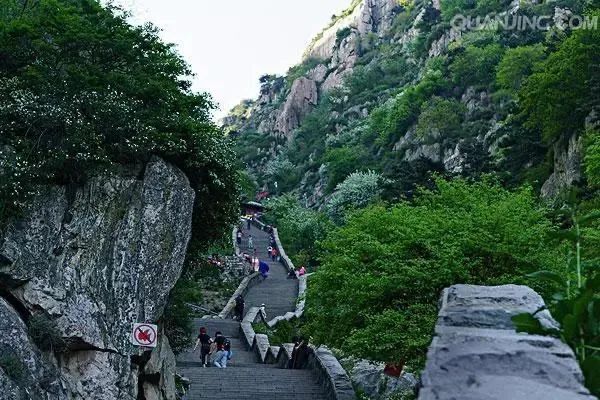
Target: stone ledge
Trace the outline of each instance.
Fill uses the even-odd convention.
[[[526,312],[533,313],[545,305],[538,294],[528,287],[512,285],[492,287],[465,285],[456,285],[444,290],[441,300],[441,307],[433,341],[428,351],[427,364],[422,376],[422,387],[418,400],[475,399],[498,400],[594,400],[583,384],[583,376],[571,349],[557,338],[517,333],[512,325],[511,316]],[[543,312],[536,315],[545,326],[557,326],[549,313]]]
[[[269,352],[270,346],[269,340],[267,335],[263,334],[255,334],[254,342],[253,347],[258,359],[261,363],[265,363],[267,359],[267,353]]]
[[[309,366],[318,373],[320,382],[325,387],[331,399],[340,400],[356,400],[356,395],[350,379],[347,373],[333,354],[327,347],[323,346],[316,348],[312,348],[312,353],[309,359]]]
[[[249,351],[250,350],[254,344],[255,336],[256,335],[251,323],[247,322],[243,322],[240,324],[240,328],[244,342],[244,343]]]

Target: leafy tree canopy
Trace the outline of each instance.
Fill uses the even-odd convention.
[[[561,268],[563,253],[549,238],[555,227],[545,216],[545,210],[537,205],[532,191],[527,187],[511,193],[492,182],[469,183],[460,179],[449,182],[438,178],[436,191],[423,190],[415,199],[414,204],[404,202],[388,208],[376,205],[352,214],[345,225],[332,231],[322,243],[321,267],[311,279],[307,298],[308,328],[318,343],[326,343],[360,357],[384,361],[406,361],[416,366],[423,360],[430,341],[437,313],[437,301],[442,289],[455,283],[486,284],[523,283],[525,273]]]
[[[0,139],[0,163],[11,166],[9,173],[0,173],[0,188],[1,220],[20,207],[37,184],[51,182],[80,184],[90,176],[120,164],[142,164],[154,153],[183,168],[197,192],[195,220],[203,222],[203,238],[210,240],[219,236],[221,229],[231,222],[237,197],[234,155],[227,141],[209,118],[213,105],[209,95],[191,92],[190,69],[171,45],[160,41],[157,29],[150,25],[135,27],[127,23],[125,13],[111,6],[103,7],[97,0],[5,0],[0,9],[0,125],[2,132]]]

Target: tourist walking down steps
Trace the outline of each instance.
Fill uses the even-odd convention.
[[[193,350],[194,352],[200,344],[200,353],[202,365],[203,367],[207,367],[208,361],[212,339],[207,333],[206,327],[201,327],[196,343]]]

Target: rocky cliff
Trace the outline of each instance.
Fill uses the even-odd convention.
[[[223,124],[238,136],[238,144],[249,172],[261,188],[274,191],[274,182],[279,182],[278,191],[294,191],[310,205],[321,206],[340,183],[354,171],[370,169],[381,173],[398,187],[407,186],[407,175],[419,176],[433,171],[466,176],[494,172],[513,177],[516,183],[530,182],[547,198],[580,181],[581,132],[564,132],[564,136],[549,143],[544,141],[540,132],[523,128],[514,116],[517,94],[498,89],[496,70],[506,50],[541,43],[552,35],[545,32],[474,30],[453,29],[450,22],[451,11],[437,0],[356,0],[312,41],[306,50],[302,62],[291,68],[286,76],[265,75],[261,79],[261,92],[258,100],[245,100],[224,119]],[[462,12],[469,15],[496,15],[512,17],[549,14],[556,25],[577,11],[578,3],[572,0],[555,8],[534,2],[507,1],[479,9],[467,5]],[[340,148],[350,149],[343,160],[339,160]],[[487,58],[481,67],[467,68],[481,60]]]
[[[128,169],[126,173],[108,174],[93,178],[82,187],[55,186],[42,188],[22,217],[12,222],[0,243],[0,387],[5,399],[174,399],[174,356],[164,335],[160,335],[158,347],[149,353],[135,347],[130,342],[132,325],[136,322],[159,322],[170,291],[180,276],[190,236],[194,193],[182,171],[155,157],[141,170]]]

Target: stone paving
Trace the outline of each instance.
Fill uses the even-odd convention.
[[[218,330],[231,340],[233,356],[227,369],[219,369],[215,367],[203,368],[200,361],[199,350],[195,352],[190,351],[180,354],[177,360],[177,368],[179,373],[190,379],[191,389],[185,399],[190,400],[210,399],[219,400],[256,400],[260,399],[279,400],[324,400],[328,399],[325,389],[319,385],[313,371],[280,369],[275,366],[261,363],[254,352],[248,352],[240,338],[240,324],[232,320],[210,319],[195,319],[195,336],[201,327],[205,326],[212,337]],[[253,226],[250,232],[254,238],[254,246],[257,250],[259,258],[270,264],[270,275],[266,280],[250,288],[246,296],[246,311],[255,306],[265,304],[268,319],[294,310],[298,291],[298,280],[287,280],[287,272],[281,263],[271,261],[267,254],[269,235]],[[242,251],[246,251],[246,238],[249,232],[244,228],[245,236]]]

